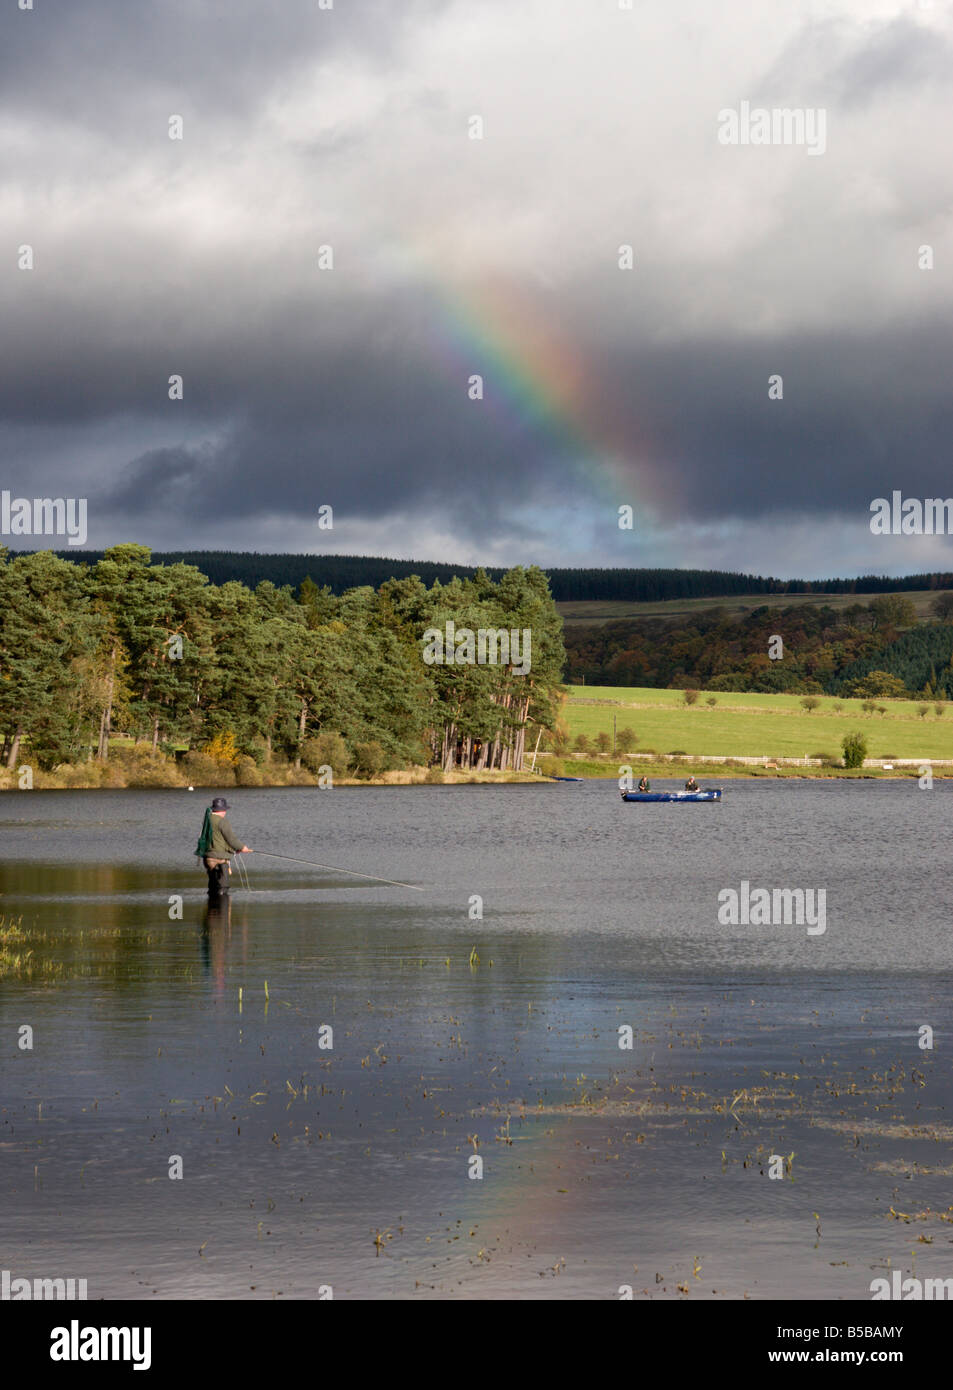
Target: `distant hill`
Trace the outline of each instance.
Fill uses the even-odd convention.
[[[938,592],[953,590],[953,574],[939,573],[893,578],[869,576],[846,580],[782,580],[733,572],[667,569],[557,568],[545,571],[564,626],[565,678],[588,686],[695,687],[706,691],[888,696],[899,688],[922,699],[953,700],[953,616],[933,609]],[[264,581],[297,591],[307,578],[337,594],[417,574],[427,587],[476,574],[474,567],[363,556],[244,553],[221,551],[155,552],[153,564],[189,563],[215,584],[237,581],[252,589]],[[67,549],[56,554],[77,564],[94,564],[104,552]],[[506,570],[486,566],[488,576],[497,583]],[[770,655],[780,637],[784,651]]]
[[[853,579],[788,580],[715,570],[624,568],[557,568],[545,568],[556,602],[619,601],[647,603],[744,595],[839,594],[871,595],[890,592],[953,589],[953,573],[937,573],[898,577],[864,576]],[[253,587],[264,580],[297,588],[306,577],[338,594],[363,584],[376,588],[389,579],[418,575],[429,587],[434,581],[449,582],[454,575],[473,576],[477,567],[438,562],[401,560],[367,556],[288,554],[261,554],[253,552],[204,551],[154,552],[153,562],[167,564],[180,562],[196,566],[216,585],[233,580]],[[55,552],[63,558],[79,563],[96,563],[103,551],[68,549]],[[498,581],[506,568],[486,566],[489,577]]]
[[[757,608],[828,607],[839,612],[860,601],[866,603],[879,595],[866,592],[859,596],[849,593],[809,592],[811,593],[733,595],[729,597],[712,597],[677,599],[653,602],[576,600],[556,603],[566,628],[597,625],[623,621],[640,622],[649,619],[660,619],[674,627],[688,627],[702,616],[716,611],[726,618],[740,620]],[[931,588],[893,591],[911,602],[918,621],[930,621],[937,591]]]

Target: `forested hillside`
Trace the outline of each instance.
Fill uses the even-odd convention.
[[[566,628],[567,680],[591,685],[702,688],[711,691],[822,693],[879,697],[922,694],[926,698],[953,698],[953,626],[953,594],[939,594],[933,604],[938,621],[918,625],[909,600],[890,594],[836,610],[828,606],[759,607],[740,619],[714,608],[674,624],[659,617],[577,625]]]
[[[877,669],[901,681],[908,693],[953,700],[953,627],[948,623],[932,623],[905,632],[873,653],[873,662]],[[847,665],[838,677],[828,681],[826,688],[830,693],[856,693],[858,687],[869,683],[870,658]]]
[[[272,760],[363,771],[425,763],[505,770],[520,767],[528,724],[553,725],[564,658],[561,624],[541,570],[514,568],[494,582],[484,573],[427,586],[418,578],[388,579],[376,589],[363,585],[338,595],[307,580],[295,590],[264,580],[253,589],[231,579],[216,586],[195,565],[154,563],[147,548],[130,544],[113,547],[95,564],[79,564],[47,552],[13,556],[0,549],[0,739],[7,768],[28,760],[45,769],[90,758],[105,763],[117,734],[136,739],[157,754],[184,746],[249,771]],[[525,675],[511,664],[426,664],[422,644],[424,630],[450,622],[472,629],[528,629],[532,635],[531,670]]]
[[[555,602],[610,600],[655,601],[750,594],[818,593],[847,594],[872,594],[920,589],[924,590],[953,588],[953,574],[936,573],[902,577],[866,576],[853,579],[785,580],[732,572],[683,569],[575,568],[552,567],[545,570]],[[281,554],[210,551],[153,553],[153,563],[165,565],[184,564],[198,568],[214,585],[234,581],[253,588],[265,580],[279,587],[289,585],[296,588],[307,578],[339,595],[350,588],[369,585],[375,589],[390,579],[418,575],[426,585],[449,583],[454,577],[474,578],[479,570],[456,564],[362,556]],[[68,561],[94,564],[103,558],[103,551],[54,551]],[[479,571],[498,582],[506,571],[490,568]]]

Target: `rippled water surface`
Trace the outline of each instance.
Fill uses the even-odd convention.
[[[210,916],[193,851],[207,795],[197,792],[25,792],[0,795],[0,1264],[18,1276],[87,1278],[90,1297],[315,1297],[328,1285],[337,1297],[616,1297],[624,1284],[639,1298],[783,1297],[863,1299],[888,1262],[923,1276],[953,1276],[953,1081],[950,1066],[953,905],[948,868],[953,786],[922,791],[910,782],[728,782],[721,805],[622,804],[614,783],[233,791],[231,822],[253,847],[408,881],[424,890],[383,886],[252,854],[227,910]],[[825,890],[826,932],[811,936],[804,925],[719,925],[718,893],[754,886]],[[933,1050],[918,1046],[923,1024],[935,1029]],[[18,1046],[24,1024],[33,1029],[33,1050]],[[168,1178],[172,1156],[181,1158],[182,1180]]]

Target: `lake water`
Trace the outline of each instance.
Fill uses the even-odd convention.
[[[0,1265],[18,1276],[87,1278],[90,1298],[315,1298],[328,1285],[336,1298],[615,1298],[629,1284],[635,1298],[870,1298],[870,1281],[892,1266],[926,1277],[953,1277],[953,1081],[950,1068],[953,896],[948,869],[953,784],[922,790],[910,782],[727,781],[722,804],[622,804],[615,783],[232,791],[231,822],[253,847],[405,880],[425,890],[383,886],[248,855],[249,891],[234,877],[230,907],[210,917],[193,851],[208,796],[203,792],[23,792],[0,795],[0,914],[23,922],[0,956]],[[719,892],[754,887],[825,890],[827,928],[719,924]],[[918,1046],[921,1025],[935,1029],[933,1050]],[[17,1045],[23,1025],[33,1028],[33,1050]]]

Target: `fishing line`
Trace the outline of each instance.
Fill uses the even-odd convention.
[[[424,888],[404,882],[392,880],[348,870],[340,867],[268,852],[256,850],[255,853],[265,856],[306,865],[391,885],[409,888],[415,891],[425,891]]]
[[[236,856],[236,863],[241,886],[248,891],[256,891],[251,889],[250,882],[247,873],[247,869],[243,862],[240,854]]]

